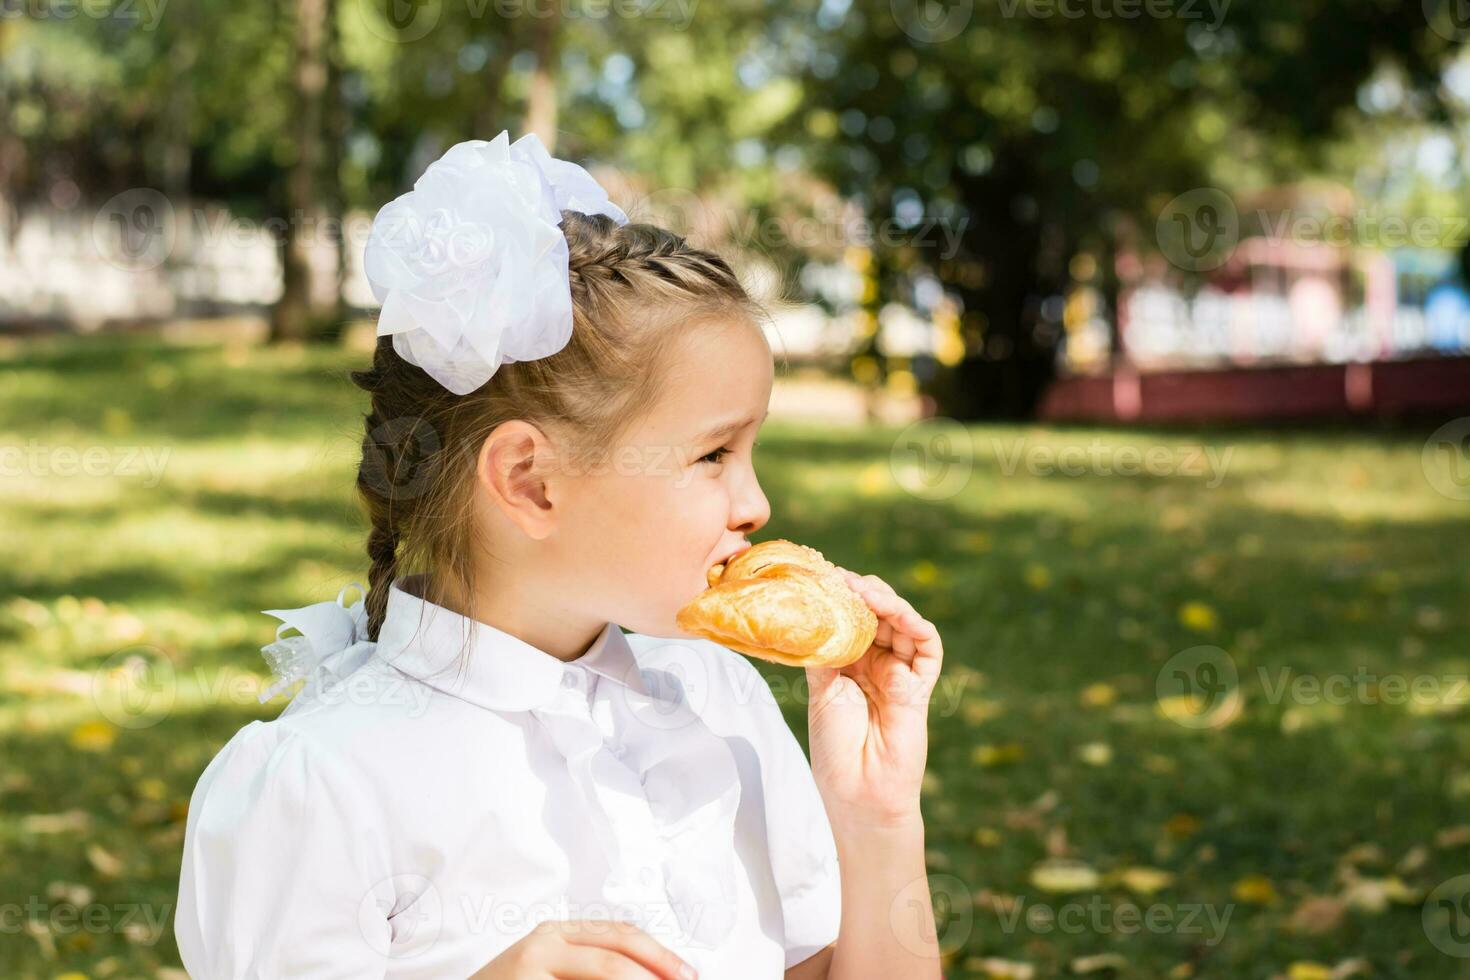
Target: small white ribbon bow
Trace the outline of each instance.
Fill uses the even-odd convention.
[[[273,642],[261,648],[261,652],[277,681],[259,695],[259,701],[264,704],[299,680],[309,677],[325,664],[331,670],[330,661],[340,660],[342,654],[359,643],[369,641],[367,613],[365,607],[365,591],[360,583],[354,582],[342,588],[337,598],[294,609],[263,610],[266,614],[282,620]],[[345,596],[355,587],[360,597],[349,606],[344,603]],[[300,635],[282,636],[283,631],[294,628]]]

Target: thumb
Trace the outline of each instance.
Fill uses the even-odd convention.
[[[807,667],[805,671],[810,691],[810,707],[813,712],[820,710],[837,694],[836,685],[841,676],[840,668],[822,667]]]

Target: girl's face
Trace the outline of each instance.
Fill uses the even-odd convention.
[[[674,622],[677,609],[707,587],[706,569],[749,546],[748,536],[767,524],[771,509],[754,472],[753,453],[757,432],[767,413],[773,381],[773,357],[761,329],[747,321],[731,321],[694,329],[674,357],[658,405],[609,454],[567,485],[557,537],[577,549],[575,578],[599,617],[640,633],[666,637],[682,637]]]

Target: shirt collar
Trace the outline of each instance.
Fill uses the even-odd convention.
[[[554,699],[566,676],[582,667],[644,695],[648,693],[632,649],[617,623],[608,622],[586,653],[568,663],[506,632],[422,598],[407,589],[421,583],[419,575],[395,579],[390,591],[376,646],[377,655],[397,669],[437,689],[495,711],[520,711],[541,707]]]

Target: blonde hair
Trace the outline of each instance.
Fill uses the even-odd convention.
[[[371,395],[356,487],[372,524],[365,547],[371,563],[366,601],[369,635],[377,640],[392,582],[409,571],[430,571],[428,601],[463,610],[474,591],[471,507],[479,448],[498,424],[516,418],[566,435],[569,456],[609,447],[653,406],[674,343],[702,323],[742,316],[758,323],[765,314],[721,256],[695,247],[667,229],[644,223],[618,224],[605,216],[563,210],[561,226],[568,243],[574,331],[565,349],[542,359],[504,364],[482,388],[458,397],[397,355],[388,336],[378,338],[371,369],[351,373],[352,382]]]

